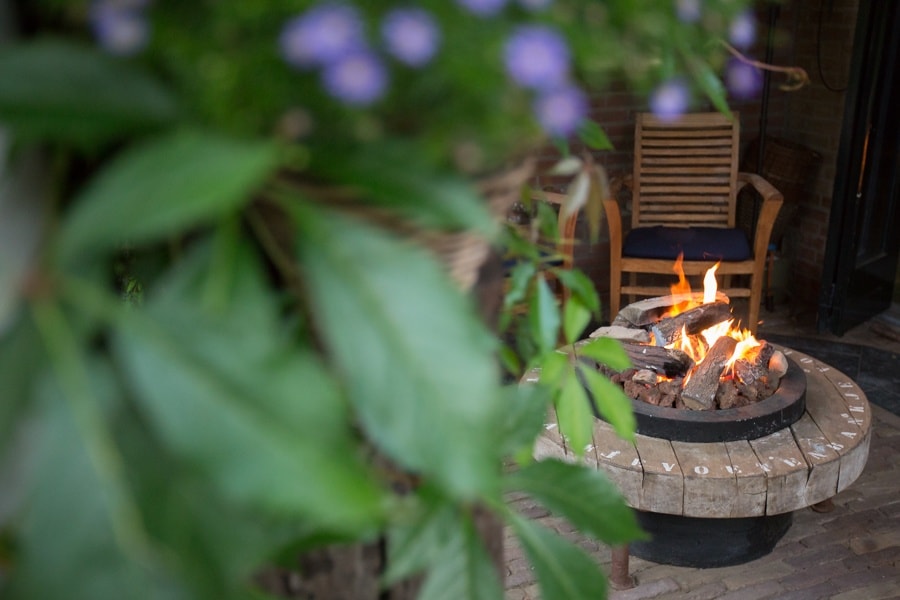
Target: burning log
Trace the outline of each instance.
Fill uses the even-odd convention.
[[[685,385],[682,394],[682,399],[686,407],[696,410],[708,410],[714,408],[716,395],[719,385],[719,379],[721,374],[732,355],[737,344],[736,340],[728,336],[723,336],[718,339],[710,349],[703,361],[698,364],[697,368]]]
[[[703,293],[689,293],[650,298],[633,303],[621,309],[611,325],[634,328],[647,328],[656,323],[665,314],[671,311],[674,307],[687,302],[692,302],[699,305],[703,302]],[[728,303],[728,297],[721,293],[716,293],[716,302]]]
[[[677,340],[683,332],[689,335],[695,335],[710,327],[729,320],[733,317],[728,303],[718,301],[701,305],[687,310],[675,316],[663,318],[653,325],[652,329],[657,338],[657,344],[667,345]]]
[[[670,377],[683,376],[694,364],[693,360],[684,352],[676,349],[668,349],[661,346],[652,346],[629,343],[623,343],[622,346],[636,369],[646,369]]]
[[[768,365],[775,351],[774,347],[765,341],[761,341],[757,353],[752,361],[742,357],[735,361],[734,368],[734,372],[735,378],[746,384],[752,384],[761,380],[765,381],[769,379],[771,374]],[[774,379],[779,379],[781,375],[775,375]]]
[[[590,338],[595,338],[600,337],[616,339],[622,342],[630,342],[646,344],[650,343],[650,336],[649,332],[643,329],[613,325],[599,328],[590,334]]]

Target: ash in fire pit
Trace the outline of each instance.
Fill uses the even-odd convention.
[[[612,325],[595,331],[592,335],[620,339],[635,368],[620,372],[604,371],[611,380],[622,385],[628,397],[658,406],[699,410],[726,409],[745,406],[771,396],[778,387],[788,365],[784,355],[771,345],[734,328],[729,304],[719,299],[713,302],[701,304],[672,315],[672,309],[685,301],[683,296],[668,296],[635,303],[624,308]]]

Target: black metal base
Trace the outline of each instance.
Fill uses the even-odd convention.
[[[630,555],[657,563],[698,568],[722,567],[742,564],[769,554],[792,525],[792,513],[758,517],[716,519],[687,517],[640,511],[635,511],[640,525],[652,538],[648,541],[633,542],[630,546]]]

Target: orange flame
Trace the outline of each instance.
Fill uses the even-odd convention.
[[[732,355],[726,364],[726,372],[733,372],[735,362],[742,358],[751,361],[755,359],[761,344],[748,330],[742,330],[735,326],[733,318],[703,330],[699,336],[689,336],[683,326],[680,337],[666,347],[684,351],[697,365],[704,359],[709,350],[721,336],[730,336],[738,342]],[[692,300],[690,285],[685,276],[682,263],[684,258],[680,254],[672,268],[679,278],[678,283],[672,285],[670,289],[673,296],[685,295],[687,299],[676,304],[665,316],[674,316],[701,304]],[[716,301],[718,287],[715,275],[719,262],[705,272],[703,300],[704,304]],[[688,373],[685,383],[692,374]]]

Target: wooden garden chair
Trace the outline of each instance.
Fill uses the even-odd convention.
[[[719,261],[717,273],[726,284],[719,290],[732,298],[749,298],[749,322],[742,325],[755,334],[758,322],[765,267],[770,235],[783,200],[782,194],[759,175],[738,172],[740,127],[737,113],[726,115],[715,112],[684,115],[675,122],[664,122],[648,113],[639,114],[636,122],[633,176],[622,181],[632,192],[631,231],[623,232],[620,208],[615,196],[604,201],[610,235],[610,320],[618,313],[622,296],[656,296],[670,294],[669,286],[641,283],[638,275],[672,275],[674,260],[682,253],[685,276],[700,276]],[[736,226],[736,201],[738,193],[747,183],[756,189],[763,201],[755,227],[753,240],[748,240],[744,231]],[[623,285],[622,277],[627,272],[629,281]]]

